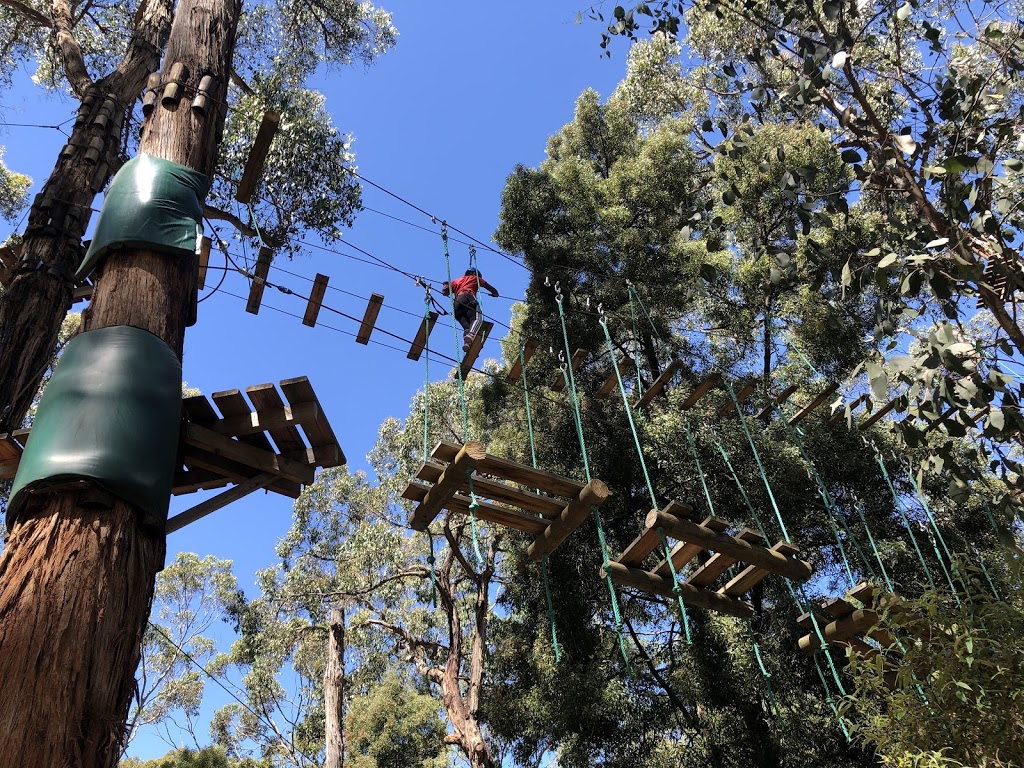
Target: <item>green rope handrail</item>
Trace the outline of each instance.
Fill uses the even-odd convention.
[[[894,592],[894,587],[892,582],[886,569],[882,558],[867,522],[863,509],[863,504],[858,499],[854,506],[858,514],[867,535],[878,564],[882,576],[889,591]]]
[[[684,416],[684,429],[688,444],[697,469],[698,475],[709,510],[710,516],[715,517],[714,507],[707,483],[690,429],[688,416]]]
[[[893,497],[896,509],[901,518],[920,561],[929,584],[934,590],[935,584],[925,559],[918,544],[912,529],[912,525],[904,509],[903,503],[894,487],[883,459],[877,448],[872,444],[875,453],[875,457],[888,487]]]
[[[427,334],[424,343],[425,365],[425,377],[423,411],[424,416],[423,423],[423,461],[426,462],[429,456],[429,388],[430,384],[429,369],[430,350],[429,345],[429,334]],[[430,569],[431,591],[431,606],[436,608],[437,602],[437,577],[435,567],[434,540],[428,526],[426,532],[429,540],[430,552],[427,559]],[[429,319],[431,303],[430,290],[426,283],[421,283],[425,290],[425,304],[424,329],[429,328]]]
[[[907,476],[924,511],[934,533],[933,544],[939,563],[949,583],[955,599],[960,603],[959,597],[957,595],[958,590],[954,584],[954,576],[958,577],[966,593],[970,591],[962,575],[958,571],[956,563],[928,503],[922,490],[913,474],[912,470],[908,465]],[[945,560],[934,544],[936,538],[945,555]],[[946,565],[947,559],[949,563],[948,569]]]
[[[782,717],[781,710],[778,706],[773,693],[771,683],[772,675],[764,663],[756,637],[752,627],[752,623],[748,620],[747,627],[752,644],[755,656],[761,672],[765,680],[768,701],[773,714],[775,715],[777,725],[781,731],[784,726],[784,721]]]

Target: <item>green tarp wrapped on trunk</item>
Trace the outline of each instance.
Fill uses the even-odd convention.
[[[87,331],[70,340],[44,392],[12,489],[7,519],[9,527],[32,491],[77,479],[87,479],[143,510],[143,524],[161,529],[166,520],[175,470],[181,418],[181,365],[172,350],[160,338],[146,331],[126,325]]]

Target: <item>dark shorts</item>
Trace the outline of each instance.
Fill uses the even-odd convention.
[[[459,294],[455,298],[455,319],[462,325],[465,330],[470,330],[477,317],[479,310],[479,305],[475,296],[469,292],[464,292]]]

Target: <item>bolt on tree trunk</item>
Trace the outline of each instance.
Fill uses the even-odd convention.
[[[138,525],[140,510],[116,498],[105,509],[81,504],[77,491],[58,491],[45,495],[15,523],[0,559],[0,675],[6,690],[0,701],[0,723],[6,746],[0,753],[0,768],[31,766],[73,766],[77,768],[112,768],[117,762],[157,572],[164,566],[165,536],[144,532]],[[133,249],[112,253],[103,268],[83,330],[133,325],[159,336],[180,358],[188,316],[194,296],[195,261]],[[212,103],[224,105],[240,5],[239,0],[180,0],[165,57],[164,72],[177,62],[185,62],[194,75],[213,74],[217,81],[210,92]],[[223,107],[199,116],[185,100],[154,112],[142,138],[140,150],[212,176],[224,112]]]
[[[325,733],[326,750],[324,768],[344,768],[344,684],[345,680],[344,657],[345,640],[344,611],[332,608],[330,615],[329,632],[326,665],[324,677]]]

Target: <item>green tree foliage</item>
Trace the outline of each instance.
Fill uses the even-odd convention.
[[[9,169],[2,161],[5,148],[0,147],[0,216],[10,221],[14,220],[28,202],[28,192],[32,184],[32,178]]]
[[[137,758],[130,758],[123,760],[119,763],[119,768],[264,768],[256,761],[248,758],[236,759],[229,757],[222,748],[213,746],[196,751],[185,749],[173,750],[163,757],[144,761]]]
[[[428,694],[419,692],[395,673],[389,673],[382,682],[352,701],[346,725],[349,762],[353,768],[446,768],[448,763],[444,742],[445,731],[443,722],[439,717],[437,700]]]

